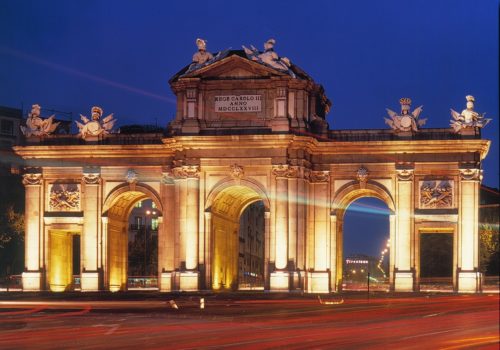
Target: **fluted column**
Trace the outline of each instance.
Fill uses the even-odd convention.
[[[414,272],[412,268],[411,249],[412,221],[413,178],[413,168],[405,166],[396,168],[396,212],[395,225],[396,229],[394,246],[395,252],[395,276],[394,287],[395,291],[413,291],[414,287]]]
[[[160,292],[168,292],[172,291],[173,273],[175,269],[175,227],[174,223],[175,217],[175,184],[171,172],[167,170],[165,170],[162,175],[160,194],[163,206],[162,219],[162,223],[158,235],[158,266],[160,277]]]
[[[312,235],[308,240],[308,244],[312,245],[310,250],[312,255],[309,260],[313,267],[308,273],[306,291],[314,293],[328,293],[330,290],[330,276],[331,254],[330,249],[331,241],[330,237],[329,196],[329,171],[311,171],[309,174],[310,190],[309,215],[310,213],[309,223],[310,227],[308,233]]]
[[[100,197],[99,193],[101,180],[99,173],[93,172],[91,173],[84,173],[82,180],[84,186],[82,192],[84,193],[83,204],[83,209],[84,221],[83,230],[81,238],[81,266],[82,270],[81,275],[81,291],[97,291],[99,288],[99,278],[98,265],[99,249],[100,221],[99,217]]]
[[[457,261],[458,279],[458,292],[478,292],[480,289],[480,273],[478,269],[479,265],[479,234],[478,230],[479,220],[479,199],[480,183],[482,176],[482,170],[477,168],[466,165],[460,169],[460,190],[458,228],[458,257]]]
[[[28,291],[38,291],[42,289],[42,280],[43,252],[44,242],[41,229],[43,214],[42,200],[43,184],[42,174],[40,169],[33,169],[28,173],[23,176],[23,183],[25,187],[25,271],[22,275],[23,285],[23,290]]]
[[[176,186],[178,186],[179,222],[181,269],[179,279],[179,290],[190,291],[198,290],[199,286],[198,255],[198,243],[199,205],[198,201],[199,197],[199,167],[192,165],[184,165],[173,168],[172,172],[175,179]]]

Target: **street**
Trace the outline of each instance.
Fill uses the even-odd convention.
[[[378,349],[463,349],[472,348],[497,349],[499,342],[499,294],[471,295],[465,294],[389,296],[385,294],[375,294],[369,300],[361,294],[338,296],[311,297],[291,296],[283,299],[260,297],[248,297],[210,295],[205,297],[205,309],[200,309],[199,296],[178,296],[171,300],[169,296],[158,296],[144,300],[110,300],[106,301],[78,300],[59,301],[54,298],[39,301],[28,299],[9,300],[9,294],[0,294],[0,349],[118,349],[144,348],[151,349]]]

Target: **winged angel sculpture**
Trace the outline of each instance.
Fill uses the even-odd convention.
[[[102,135],[109,134],[113,128],[116,121],[117,120],[113,118],[113,114],[111,114],[106,117],[102,121],[100,121],[103,111],[100,107],[94,106],[91,110],[92,115],[91,120],[85,116],[81,115],[80,116],[84,124],[77,121],[76,122],[79,129],[79,135],[84,139],[88,136],[97,136]]]
[[[387,108],[387,112],[391,119],[387,118],[384,118],[386,123],[393,129],[397,131],[407,132],[410,131],[418,131],[418,127],[425,125],[427,118],[419,119],[419,116],[423,109],[423,106],[420,106],[414,110],[410,114],[411,98],[400,98],[401,110],[401,114],[399,115],[395,112]]]
[[[21,130],[25,137],[38,136],[45,136],[53,133],[59,124],[59,122],[54,122],[55,114],[46,119],[41,119],[40,114],[41,106],[37,104],[33,104],[30,112],[26,121],[26,126],[20,126]]]
[[[471,129],[476,127],[481,128],[487,125],[491,120],[484,118],[484,113],[481,115],[474,111],[474,105],[475,99],[472,95],[467,95],[466,98],[467,102],[466,107],[461,113],[456,112],[455,110],[451,109],[452,120],[450,120],[450,125],[454,130],[455,132],[459,132],[464,129]]]

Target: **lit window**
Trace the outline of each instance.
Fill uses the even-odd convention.
[[[156,207],[156,206],[155,202],[152,202],[152,208],[155,209]]]
[[[140,201],[136,203],[135,207],[137,208],[141,208],[142,206],[142,201]]]
[[[135,222],[137,226],[141,226],[142,224],[142,220],[143,218],[139,216],[136,216],[135,218]]]
[[[158,228],[158,218],[152,218],[151,222],[151,226],[152,230],[157,230]]]

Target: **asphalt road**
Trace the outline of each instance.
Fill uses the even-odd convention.
[[[323,299],[294,297],[283,299],[269,298],[205,297],[205,309],[199,309],[199,296],[180,296],[174,299],[178,310],[166,299],[159,297],[150,300],[68,301],[46,300],[10,300],[0,294],[0,349],[420,349],[499,349],[499,295],[445,295],[394,297],[380,296],[367,299],[360,296],[330,296]]]

